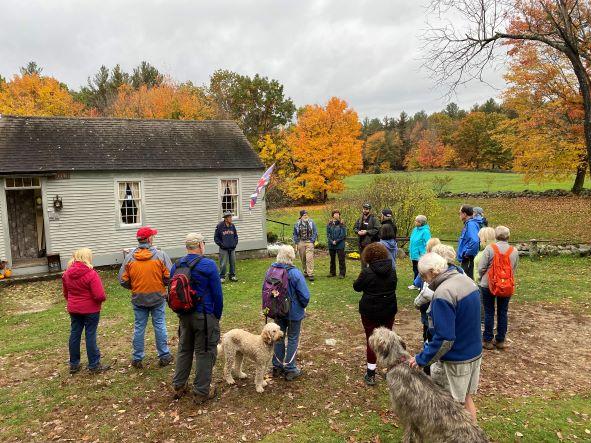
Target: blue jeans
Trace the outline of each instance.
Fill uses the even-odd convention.
[[[165,307],[166,303],[162,302],[159,306],[149,308],[143,307],[133,306],[135,320],[134,323],[133,350],[133,360],[137,361],[143,359],[145,355],[144,350],[144,339],[146,327],[150,313],[152,314],[152,322],[155,334],[156,346],[159,358],[167,357],[170,353],[167,343],[167,334],[165,318]]]
[[[495,301],[497,306],[497,333],[495,338],[497,342],[501,342],[505,340],[508,322],[508,309],[510,297],[499,297],[492,295],[488,288],[481,287],[484,307],[484,330],[483,337],[484,341],[492,341],[494,328]]]
[[[229,250],[219,249],[220,274],[220,278],[225,278],[228,262],[230,270],[229,275],[231,277],[235,276],[235,271],[236,253],[235,249]]]
[[[99,366],[101,354],[96,341],[97,335],[97,328],[100,316],[100,312],[90,314],[76,314],[70,313],[71,321],[71,329],[69,343],[70,366],[79,366],[81,357],[80,353],[81,337],[84,328],[85,333],[85,338],[88,361],[88,368],[92,369]]]
[[[296,364],[296,354],[298,346],[301,327],[301,320],[297,321],[291,321],[287,319],[276,319],[275,321],[284,333],[284,337],[274,345],[274,349],[273,366],[277,368],[281,368],[288,372],[295,372],[299,371]],[[286,356],[285,341],[287,338],[287,354]]]

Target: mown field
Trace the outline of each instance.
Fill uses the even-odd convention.
[[[364,339],[357,311],[358,294],[353,291],[350,283],[359,270],[358,262],[349,260],[347,280],[326,279],[328,261],[323,255],[317,259],[317,281],[310,284],[312,299],[304,325],[298,360],[306,374],[297,382],[271,381],[264,394],[255,394],[250,364],[245,367],[250,378],[233,388],[222,384],[220,360],[214,375],[222,390],[218,400],[197,409],[187,398],[173,402],[169,388],[174,368],[157,368],[151,326],[147,335],[147,368],[139,372],[129,366],[133,316],[127,291],[117,285],[114,271],[101,272],[109,297],[102,314],[99,341],[105,362],[114,364],[114,370],[95,377],[84,372],[71,377],[67,370],[67,342],[69,323],[58,281],[34,283],[4,288],[0,294],[0,441],[9,441],[323,441],[400,441],[402,429],[391,411],[383,379],[374,388],[363,385]],[[518,275],[518,289],[510,310],[509,348],[503,352],[489,352],[485,355],[481,387],[477,400],[480,423],[494,441],[512,441],[521,434],[520,441],[586,440],[591,426],[591,381],[588,376],[588,363],[591,356],[587,343],[591,330],[590,259],[556,257],[536,261],[522,260]],[[240,327],[256,332],[264,324],[259,312],[261,278],[272,259],[239,261],[238,266],[239,283],[224,285],[225,307],[221,330]],[[410,306],[415,293],[406,289],[411,271],[407,260],[398,262],[400,310],[395,327],[415,352],[420,348],[419,314]],[[168,311],[167,320],[171,347],[176,354],[177,319]],[[338,340],[335,348],[324,344],[329,337]]]

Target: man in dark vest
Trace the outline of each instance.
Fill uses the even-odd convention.
[[[364,203],[362,207],[362,216],[355,222],[354,231],[358,236],[359,242],[359,253],[361,254],[364,248],[371,243],[379,240],[378,235],[380,223],[371,212],[371,205],[368,203]]]

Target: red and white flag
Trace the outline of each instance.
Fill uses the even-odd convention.
[[[249,210],[253,209],[257,201],[258,196],[262,191],[268,184],[270,180],[275,164],[268,168],[259,180],[255,191],[250,197]]]

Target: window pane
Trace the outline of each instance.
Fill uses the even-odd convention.
[[[15,180],[11,178],[7,178],[6,181],[6,187],[9,188],[13,188],[15,186],[14,181]]]
[[[137,224],[141,223],[140,216],[141,196],[140,187],[140,182],[118,182],[118,196],[120,209],[121,221],[122,224]]]

